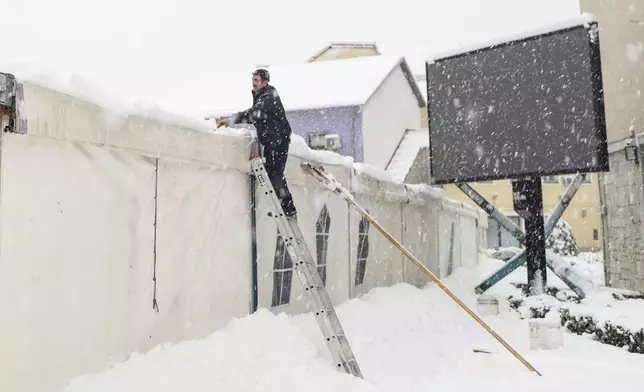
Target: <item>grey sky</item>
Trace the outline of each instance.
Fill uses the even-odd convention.
[[[128,96],[151,99],[169,93],[186,81],[192,81],[220,69],[248,67],[261,63],[273,64],[291,61],[303,61],[330,41],[375,41],[384,49],[440,50],[503,34],[507,32],[579,14],[578,0],[333,0],[318,1],[296,0],[108,0],[0,0],[0,7],[3,11],[3,31],[9,39],[3,42],[3,56],[0,60],[1,70],[16,72],[18,62],[36,64],[55,70],[79,73],[111,91],[119,90]]]

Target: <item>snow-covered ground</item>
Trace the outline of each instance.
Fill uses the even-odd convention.
[[[288,316],[263,310],[242,319],[233,320],[228,326],[205,339],[161,346],[144,355],[133,355],[128,362],[116,365],[102,373],[83,376],[71,381],[65,392],[126,392],[279,391],[478,391],[603,391],[641,391],[644,372],[644,356],[594,341],[589,337],[564,332],[564,347],[549,351],[530,351],[528,321],[520,318],[519,313],[508,309],[507,296],[519,294],[512,282],[525,282],[525,268],[521,267],[487,292],[500,298],[501,314],[484,318],[492,327],[542,373],[540,377],[526,369],[434,284],[421,289],[404,284],[373,290],[364,296],[338,306],[338,312],[364,374],[364,381],[334,370],[317,326],[310,315]],[[499,260],[485,258],[476,270],[457,269],[445,282],[469,306],[476,310],[475,285],[504,263]],[[644,300],[628,300],[618,313],[644,314]],[[599,281],[595,275],[599,269],[577,257],[575,269],[595,271],[591,279]],[[606,293],[605,288],[597,287],[594,293],[600,296]],[[474,353],[474,349],[486,350],[492,353]],[[554,277],[551,282],[558,285]]]

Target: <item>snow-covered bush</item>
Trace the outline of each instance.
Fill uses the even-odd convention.
[[[513,298],[515,297],[511,295],[506,299],[508,300],[510,309],[515,310],[517,310],[523,305],[524,301],[523,299],[519,298]]]
[[[546,293],[562,302],[573,302],[578,304],[580,302],[578,297],[576,294],[561,290],[559,288],[552,286],[546,286]],[[529,285],[526,283],[510,283],[515,287],[521,290],[521,294],[526,297],[529,295]],[[509,298],[513,298],[511,295]]]
[[[632,346],[636,348],[639,351],[636,351],[637,353],[644,354],[644,329],[639,329],[641,330],[634,333],[632,333],[632,342],[633,340]]]
[[[597,324],[592,316],[583,315],[581,316],[575,316],[571,315],[570,310],[566,308],[560,308],[559,311],[561,319],[561,325],[567,329],[571,332],[578,335],[587,334],[593,334],[597,329]]]
[[[590,334],[594,335],[595,339],[603,343],[626,349],[632,353],[644,354],[644,328],[634,332],[620,325],[607,321],[602,325],[598,324],[591,315],[572,315],[568,309],[560,309],[559,312],[561,316],[561,325],[573,333],[580,335],[585,334]]]
[[[570,225],[562,219],[559,219],[551,234],[546,241],[546,248],[561,256],[577,256],[579,252],[576,240],[572,232]],[[543,217],[546,221],[548,218],[548,214]]]
[[[579,302],[575,297],[562,298],[561,293],[554,290],[549,290],[544,296],[522,297],[509,296],[508,298],[510,308],[518,312],[522,318],[526,319],[559,317],[562,326],[572,333],[579,335],[588,334],[601,343],[623,348],[632,353],[644,354],[644,329],[634,331],[610,321],[605,321],[601,324],[590,314],[571,313],[570,309],[566,307],[565,302]]]

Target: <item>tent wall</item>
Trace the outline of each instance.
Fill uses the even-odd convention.
[[[112,362],[125,360],[132,352],[145,352],[162,343],[203,338],[236,317],[248,315],[252,310],[251,194],[248,171],[251,140],[247,137],[208,133],[142,117],[128,117],[62,93],[25,83],[23,115],[27,122],[26,134],[1,134],[0,163],[0,384],[0,390],[29,392],[58,389],[70,378],[103,369]],[[355,284],[361,217],[342,200],[323,189],[299,169],[301,158],[291,155],[286,172],[299,212],[298,219],[312,254],[325,267],[327,288],[336,305],[358,296],[372,288],[404,282],[421,286],[428,280],[372,226],[364,235],[370,239],[362,282]],[[446,277],[446,249],[452,248],[452,268],[475,266],[478,256],[477,245],[482,222],[475,212],[428,194],[410,192],[407,185],[385,182],[355,171],[354,167],[322,163],[339,181],[352,190],[358,202],[432,270]],[[257,190],[256,199],[257,270],[259,306],[278,312],[299,313],[308,310],[299,281],[292,274],[288,289],[284,285],[287,268],[282,271],[279,303],[275,305],[277,236],[273,220],[267,216],[266,201]]]

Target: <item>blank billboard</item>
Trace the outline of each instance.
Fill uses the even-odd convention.
[[[433,184],[479,181],[518,177],[530,175],[554,175],[581,172],[608,171],[608,159],[598,35],[596,23],[580,23],[575,25],[458,54],[431,61],[426,63],[430,141],[431,179]]]

